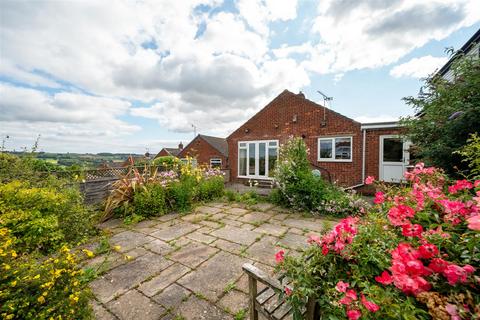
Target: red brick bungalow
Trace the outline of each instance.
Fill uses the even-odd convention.
[[[178,153],[177,157],[181,158],[185,158],[188,156],[196,158],[198,164],[207,165],[210,167],[215,167],[223,169],[227,169],[228,147],[226,139],[222,138],[198,134],[185,148]]]
[[[368,175],[374,176],[385,181],[400,181],[409,161],[408,144],[400,136],[401,129],[396,122],[369,124],[362,124],[305,98],[303,93],[296,94],[285,90],[245,123],[227,137],[229,156],[229,165],[231,180],[235,182],[243,182],[247,179],[267,180],[271,179],[273,168],[277,160],[279,146],[292,136],[302,137],[310,150],[309,159],[312,165],[327,169],[332,176],[332,180],[345,187],[360,186]]]
[[[178,146],[178,148],[162,148],[159,153],[155,156],[155,159],[160,157],[169,156],[178,156],[178,155],[183,149],[183,145],[180,141],[180,143]]]

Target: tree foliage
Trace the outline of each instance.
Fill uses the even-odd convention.
[[[416,97],[410,97],[404,98],[407,104],[413,107],[416,115],[402,119],[403,124],[407,127],[407,135],[415,145],[415,153],[418,158],[428,164],[443,168],[448,174],[455,174],[461,171],[469,173],[469,169],[466,163],[462,161],[462,156],[457,151],[466,144],[470,135],[480,130],[480,60],[464,56],[458,59],[452,64],[453,80],[448,81],[438,76],[434,76],[427,78],[421,94]]]

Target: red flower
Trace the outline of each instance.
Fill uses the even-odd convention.
[[[457,265],[453,264],[449,264],[443,271],[443,275],[447,278],[447,280],[450,285],[454,285],[459,282],[463,283],[467,282],[467,278],[469,273],[473,273],[475,270],[472,266],[468,265],[461,267]]]
[[[402,226],[402,234],[407,237],[420,237],[422,232],[423,232],[423,228],[421,225],[417,224],[406,224]]]
[[[371,312],[376,312],[381,308],[378,305],[373,302],[367,300],[363,294],[361,296],[361,301],[365,308]]]
[[[285,251],[283,250],[278,251],[275,255],[275,259],[277,263],[280,263],[284,261],[284,257]]]
[[[324,244],[322,247],[322,253],[324,256],[328,254],[329,250],[327,245]]]
[[[355,291],[356,290],[351,289],[346,291],[345,297],[349,298],[353,300],[357,300],[357,295]]]
[[[450,263],[440,258],[433,258],[428,266],[428,268],[437,273],[442,273]]]
[[[375,193],[375,197],[374,202],[376,204],[382,204],[385,200],[384,193],[380,191],[379,191]]]
[[[430,259],[438,254],[439,252],[438,247],[433,244],[428,243],[424,244],[419,247],[419,251],[422,259]]]
[[[287,296],[290,296],[292,293],[293,292],[292,289],[288,288],[290,287],[286,287],[285,286],[284,291]]]
[[[410,207],[406,205],[400,205],[390,208],[390,209],[388,213],[388,217],[391,224],[395,226],[401,226],[409,222],[408,218],[411,218],[415,215],[415,211]]]
[[[358,310],[350,310],[346,312],[347,316],[349,320],[356,320],[360,318],[361,316],[361,312]]]
[[[392,283],[393,282],[393,278],[391,276],[387,271],[382,271],[384,272],[380,275],[382,276],[376,276],[375,279],[378,282],[384,285],[388,285]]]
[[[343,298],[339,300],[339,304],[340,303],[344,305],[348,305],[351,304],[352,300],[351,298],[345,296],[344,298],[343,296]]]
[[[376,179],[372,176],[368,176],[365,180],[365,184],[368,185],[372,184],[375,180]]]
[[[342,281],[339,281],[336,286],[337,287],[335,287],[337,291],[342,292],[346,292],[348,287],[349,287],[349,283],[346,283]]]
[[[457,180],[455,185],[451,186],[448,187],[448,191],[453,194],[455,194],[459,191],[465,189],[469,189],[473,188],[474,185],[470,182],[464,179],[465,180]]]

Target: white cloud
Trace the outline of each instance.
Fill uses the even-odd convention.
[[[390,75],[396,78],[405,77],[422,78],[427,76],[431,74],[437,70],[445,64],[449,59],[445,57],[434,57],[429,55],[418,58],[413,58],[407,62],[401,64],[394,67],[390,70]]]
[[[297,53],[307,53],[311,57],[303,62],[303,66],[309,70],[322,74],[329,73],[340,73],[358,69],[375,68],[391,64],[395,62],[413,50],[422,46],[431,40],[441,40],[460,28],[472,25],[480,20],[480,3],[475,0],[436,0],[420,2],[412,0],[367,0],[361,1],[343,0],[337,1],[331,0],[320,2],[312,31],[310,39],[311,47],[303,45],[289,46],[284,47],[274,52],[279,57],[283,57]]]

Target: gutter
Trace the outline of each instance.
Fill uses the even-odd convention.
[[[364,128],[362,128],[363,137],[362,138],[362,183],[344,188],[344,190],[348,190],[357,188],[362,186],[366,183],[364,183],[365,179],[365,173],[366,169],[365,168],[366,150],[365,151],[366,143],[366,129]]]

